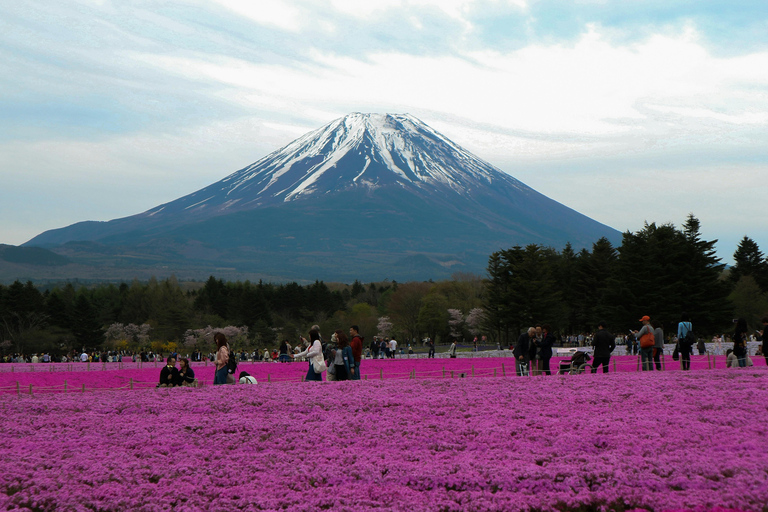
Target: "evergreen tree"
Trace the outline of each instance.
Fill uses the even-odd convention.
[[[100,346],[104,342],[101,326],[98,321],[97,313],[93,307],[86,291],[82,290],[78,295],[75,301],[73,319],[73,326],[72,330],[77,344],[87,349],[93,349]]]
[[[748,237],[744,236],[733,255],[735,265],[730,269],[729,276],[730,281],[734,286],[744,276],[752,276],[763,292],[768,292],[768,262],[766,262],[764,255],[755,241]]]
[[[684,309],[692,319],[696,319],[698,327],[696,329],[703,334],[713,333],[728,328],[732,317],[732,307],[727,298],[729,287],[723,277],[723,271],[725,266],[716,255],[715,246],[718,240],[706,241],[701,239],[700,226],[700,221],[690,213],[683,227],[686,243],[686,254],[683,259],[688,268],[680,266],[683,271],[681,278],[685,294]]]

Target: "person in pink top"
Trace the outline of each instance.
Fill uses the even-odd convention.
[[[227,383],[227,378],[228,372],[227,365],[229,358],[229,352],[227,340],[224,334],[219,332],[215,334],[214,339],[217,345],[217,351],[215,363],[216,368],[214,381],[214,385]]]

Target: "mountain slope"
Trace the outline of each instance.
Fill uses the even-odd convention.
[[[552,200],[469,153],[412,116],[355,113],[327,124],[208,187],[140,214],[107,222],[86,222],[43,233],[24,245],[45,247],[74,258],[62,246],[75,241],[93,242],[105,248],[103,252],[126,252],[176,268],[225,267],[280,276],[329,279],[442,278],[456,270],[482,272],[490,252],[513,245],[534,243],[561,248],[568,241],[577,248],[585,247],[604,235],[617,244],[621,234]]]

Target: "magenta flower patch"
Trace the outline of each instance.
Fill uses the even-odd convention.
[[[56,393],[48,395],[1,394],[0,509],[85,510],[435,510],[734,510],[764,511],[768,498],[768,397],[765,369],[603,374],[531,378],[501,377],[408,379],[409,362],[402,361],[384,368],[405,370],[402,379],[373,380],[373,364],[368,381],[335,383],[276,382],[265,386],[259,373],[260,385]],[[305,369],[307,364],[262,365]]]

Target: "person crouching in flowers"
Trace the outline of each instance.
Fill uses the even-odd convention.
[[[257,381],[255,377],[251,376],[248,372],[245,371],[241,371],[239,375],[239,380],[237,381],[241,384],[257,384]]]
[[[185,386],[195,386],[195,375],[193,370],[190,366],[188,358],[182,358],[180,361],[179,377],[180,385]]]
[[[173,387],[181,384],[180,383],[179,370],[175,367],[176,361],[174,357],[168,357],[166,366],[163,367],[160,374],[160,381],[157,387]]]
[[[214,385],[223,384],[227,383],[228,370],[227,365],[229,358],[229,351],[226,336],[219,332],[215,334],[214,339],[217,345],[217,351],[215,363],[216,370],[215,372]]]
[[[305,381],[322,381],[322,374],[315,371],[313,364],[315,360],[319,361],[323,356],[322,345],[320,339],[320,333],[316,330],[311,330],[309,333],[310,341],[311,343],[307,349],[297,354],[296,358],[306,357],[309,361],[309,366]],[[303,336],[301,340],[306,346],[307,340]]]

